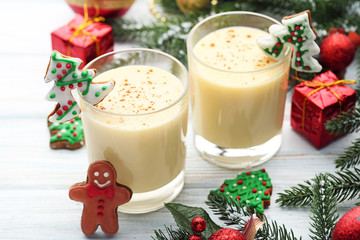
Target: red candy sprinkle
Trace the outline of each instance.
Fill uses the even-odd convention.
[[[242,197],[238,196],[237,195],[236,200],[241,200],[241,198]]]
[[[300,60],[299,62],[298,60],[296,63],[297,66],[300,66],[301,64]]]
[[[295,36],[295,32],[293,30],[291,33],[292,36]]]
[[[61,75],[57,75],[57,79],[59,80],[63,77]]]
[[[260,171],[265,172],[266,172],[265,168],[264,168]]]
[[[305,69],[308,70],[311,68],[309,66],[305,66]]]
[[[300,36],[297,40],[299,41],[297,42],[302,42],[303,40],[302,36],[301,38]]]
[[[269,195],[269,191],[265,191],[264,194],[265,196]]]
[[[74,123],[74,120],[72,118],[71,123]]]
[[[298,52],[297,51],[296,56],[300,57],[302,55],[300,54],[302,53]]]
[[[65,70],[63,70],[62,73],[65,74],[68,72]]]
[[[78,83],[78,87],[82,87],[82,83]]]
[[[72,105],[73,102],[70,100],[68,101],[68,105]]]
[[[104,207],[103,206],[99,206],[97,207],[98,211],[103,211],[104,209]]]
[[[70,89],[73,89],[74,87],[73,83],[72,85],[71,83],[69,86]]]
[[[291,42],[294,40],[292,38],[288,38],[288,42],[292,43]]]
[[[74,131],[73,136],[76,137],[77,135],[76,131],[75,133]]]
[[[264,180],[262,183],[263,186],[266,186],[267,184],[266,180],[265,182]]]
[[[247,171],[246,175],[250,175],[252,173],[248,172]]]
[[[102,212],[98,212],[97,215],[99,217],[103,217],[103,213]]]
[[[68,106],[64,105],[66,106],[63,106],[63,110],[66,111],[68,110]]]
[[[104,204],[104,200],[99,200],[98,203],[99,205],[103,205]]]
[[[59,62],[56,66],[58,67],[56,68],[61,68],[62,66],[61,62],[60,64]]]
[[[76,128],[76,126],[73,126],[74,131]]]
[[[276,49],[273,51],[276,53],[279,51]]]
[[[69,63],[65,65],[67,66],[65,67],[70,68],[71,66],[71,64]]]
[[[223,192],[225,191],[224,188],[220,188],[220,192],[224,193]]]
[[[277,47],[281,47],[283,45],[279,42],[277,43],[276,44]]]
[[[240,185],[244,184],[243,183],[243,180],[239,180],[237,183]]]
[[[63,136],[61,134],[57,134],[57,138],[61,138]]]
[[[300,26],[296,26],[295,28],[296,30],[300,30]]]
[[[65,87],[63,85],[61,88],[61,91],[65,91]]]
[[[254,188],[252,191],[252,193],[256,193],[257,191],[258,190]]]
[[[58,116],[62,115],[62,111],[60,110],[59,109],[56,113],[58,114],[56,115],[60,115]]]

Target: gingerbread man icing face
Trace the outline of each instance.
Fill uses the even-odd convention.
[[[116,176],[115,176],[113,168],[106,164],[96,164],[96,163],[92,165],[91,166],[88,171],[88,182],[92,184],[94,186],[100,189],[104,189],[108,187],[113,185],[116,180]]]
[[[84,234],[89,235],[93,234],[100,225],[103,232],[111,235],[116,233],[119,227],[118,224],[117,207],[131,200],[132,192],[129,187],[120,184],[116,182],[116,171],[110,163],[105,161],[96,161],[90,165],[88,170],[87,181],[75,184],[70,188],[69,195],[70,199],[84,203],[84,205],[81,222],[81,227]]]

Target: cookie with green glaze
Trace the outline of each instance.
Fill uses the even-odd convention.
[[[48,125],[50,132],[51,137],[50,138],[50,147],[53,149],[72,149],[70,150],[81,148],[84,144],[84,136],[83,131],[82,122],[80,117],[77,117],[71,120],[61,123],[53,123],[48,121]]]
[[[224,195],[226,199],[230,202],[233,200],[239,202],[241,206],[247,206],[253,211],[259,214],[264,214],[264,208],[270,206],[270,198],[272,194],[272,185],[271,180],[268,174],[264,168],[260,170],[251,172],[247,172],[240,174],[234,179],[229,179],[225,180],[221,187],[216,190],[212,190],[211,192],[216,192],[216,193]]]

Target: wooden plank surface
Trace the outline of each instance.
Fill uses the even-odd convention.
[[[51,49],[50,32],[71,20],[74,14],[63,0],[24,0],[12,1],[0,0],[0,61],[1,81],[0,108],[0,239],[87,239],[80,230],[80,223],[82,204],[69,200],[68,189],[74,183],[84,180],[87,168],[87,157],[85,148],[75,151],[62,150],[54,151],[49,148],[49,134],[46,123],[46,117],[53,107],[53,103],[45,101],[45,96],[51,88],[50,84],[45,84],[43,80]],[[318,151],[302,137],[291,129],[289,122],[291,91],[287,99],[283,133],[283,144],[277,155],[267,163],[254,169],[266,168],[272,178],[274,190],[270,208],[266,210],[267,217],[294,230],[297,236],[302,235],[304,239],[309,239],[309,208],[280,208],[275,202],[278,193],[304,180],[314,177],[316,173],[335,170],[333,161],[358,134],[351,134],[336,141]],[[190,123],[188,137],[186,167],[186,180],[184,189],[175,202],[208,209],[204,202],[209,191],[218,187],[225,179],[235,177],[239,170],[228,170],[214,166],[201,159],[194,148]],[[140,215],[119,214],[120,232],[111,239],[151,239],[154,229],[163,229],[164,225],[176,225],[167,209],[162,209],[152,213]],[[137,0],[131,10],[126,14],[127,18],[151,18],[146,0]],[[355,64],[353,63],[347,73],[347,79],[355,79]],[[338,206],[342,214],[352,207],[353,201]],[[99,230],[92,238],[105,239],[109,238]],[[119,49],[131,46],[131,43],[117,43],[114,48]],[[222,224],[214,215],[213,220]]]

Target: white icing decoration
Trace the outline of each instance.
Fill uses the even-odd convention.
[[[262,191],[257,192],[260,194],[262,194]]]
[[[105,172],[104,175],[104,177],[107,177],[105,178],[109,177],[109,173],[107,172]]]
[[[292,42],[286,42],[284,38],[292,33],[288,29],[288,27],[295,29],[295,26],[301,25],[299,29],[304,30],[304,32],[301,37],[303,38],[301,51],[308,50],[301,55],[303,65],[298,66],[296,57],[292,57],[292,68],[298,71],[305,72],[320,72],[322,68],[318,61],[312,57],[312,56],[320,53],[320,49],[314,41],[316,38],[315,32],[312,29],[308,21],[309,17],[307,12],[303,12],[302,14],[296,16],[289,19],[283,19],[282,22],[283,25],[277,24],[271,25],[269,28],[269,32],[271,36],[262,36],[257,39],[257,42],[261,49],[263,49],[265,54],[272,58],[276,60],[280,60],[284,57],[285,51],[280,52],[278,56],[270,51],[272,50],[278,42],[278,37],[283,45],[282,50],[288,45],[295,46],[293,56],[296,56],[297,50],[299,44]],[[304,65],[310,68],[308,69],[303,69]],[[297,37],[292,37],[293,40],[297,40]],[[265,52],[267,48],[271,53]]]
[[[59,52],[53,51],[51,55],[50,60],[44,81],[47,83],[53,81],[54,81],[54,85],[45,98],[50,101],[55,101],[59,103],[60,108],[54,110],[61,110],[61,114],[59,116],[56,111],[48,117],[50,122],[61,123],[72,119],[79,115],[80,111],[79,105],[75,100],[71,93],[72,90],[77,89],[82,93],[85,100],[91,104],[94,105],[101,101],[114,87],[114,82],[112,81],[105,83],[98,83],[94,84],[90,82],[90,86],[88,87],[88,81],[83,81],[71,84],[69,83],[77,79],[83,79],[89,77],[93,78],[96,72],[92,69],[86,70],[89,74],[85,77],[80,74],[85,71],[78,69],[82,62],[80,59],[76,58],[63,57]],[[70,68],[66,67],[68,63],[66,59],[73,61],[75,65],[75,67],[72,62]],[[59,81],[59,84],[64,83],[64,85],[60,86],[56,85]],[[76,78],[72,77],[75,73],[78,77]],[[57,68],[57,64],[61,64],[61,67]],[[95,93],[99,93],[99,97],[96,97]],[[60,80],[57,77],[58,75],[62,76]],[[57,69],[55,73],[52,72],[53,69]],[[88,93],[84,93],[88,88]],[[104,86],[107,89],[102,90]],[[56,96],[51,99],[50,96]],[[63,71],[67,71],[64,74]]]
[[[112,181],[108,180],[104,183],[102,184],[98,182],[99,181],[95,179],[94,182],[94,183],[100,187],[101,188],[102,188],[110,184],[111,182]]]
[[[251,178],[255,178],[255,175],[251,175]]]
[[[246,189],[246,186],[243,186],[243,189]]]
[[[261,199],[258,197],[255,199],[258,201]]]
[[[228,195],[231,193],[227,192],[225,193]]]
[[[247,200],[246,199],[246,203],[249,203],[251,201]]]
[[[259,181],[263,180],[260,176]]]
[[[238,185],[236,183],[232,185],[235,187]]]
[[[95,171],[97,172],[94,172],[94,176],[99,176],[99,172]]]

